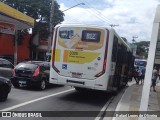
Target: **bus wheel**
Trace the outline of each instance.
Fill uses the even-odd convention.
[[[115,96],[118,94],[118,90],[114,90],[116,91],[112,91],[112,95]]]
[[[74,87],[76,91],[83,92],[81,91],[85,91],[85,89],[83,88],[78,87]]]

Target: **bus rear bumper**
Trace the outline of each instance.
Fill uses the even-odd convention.
[[[52,79],[51,78],[50,83],[64,85],[76,87],[78,87],[90,89],[99,90],[106,91],[107,90],[106,86],[104,86],[100,84],[96,84],[96,79],[94,80],[82,79],[72,78],[68,77],[58,76],[58,80],[54,79]]]

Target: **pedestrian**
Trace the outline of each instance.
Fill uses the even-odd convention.
[[[142,74],[141,77],[141,84],[144,84],[144,80],[146,68],[145,67],[141,69]]]
[[[137,85],[139,81],[138,80],[138,73],[136,68],[134,67],[132,72],[133,74],[133,78],[135,79],[136,83]]]
[[[159,69],[159,81],[160,79],[160,67]]]
[[[151,87],[153,87],[153,91],[156,92],[155,88],[156,84],[157,76],[158,78],[158,72],[155,66],[152,73],[152,82]]]
[[[141,80],[142,73],[140,69],[139,68],[138,66],[136,70],[137,70],[138,77],[137,75],[138,81],[139,82],[137,83],[138,85],[140,80],[142,84],[142,78]]]
[[[132,68],[130,68],[128,74],[128,80],[131,81],[132,81],[133,74],[132,71],[133,71]]]

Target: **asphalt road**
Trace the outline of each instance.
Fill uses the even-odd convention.
[[[54,120],[52,119],[60,120],[64,119],[71,120],[82,120],[80,119],[87,120],[93,120],[96,118],[96,114],[98,115],[98,112],[102,110],[102,109],[110,98],[111,98],[111,95],[104,92],[96,92],[92,91],[86,92],[78,92],[73,88],[66,86],[56,86],[54,85],[50,87],[43,91],[38,90],[35,88],[23,88],[17,89],[13,87],[8,97],[7,101],[3,102],[0,102],[0,110],[3,111],[23,111],[21,112],[30,111],[39,112],[43,114],[42,110],[43,111],[45,111],[49,114],[54,116],[55,114],[55,117],[51,117],[33,118],[1,118],[1,120],[16,120],[21,119],[26,120],[24,119],[31,120],[36,120],[34,119],[43,120]],[[82,111],[82,115],[83,117],[77,117],[75,111]],[[88,113],[92,113],[93,112],[91,111],[96,111],[96,113],[93,113],[93,118],[89,115],[87,116]],[[65,115],[61,117],[56,117],[60,114]],[[71,115],[71,117],[64,116],[67,114]],[[77,112],[78,116],[79,116],[80,112]],[[58,113],[51,113],[54,111]],[[84,113],[84,117],[83,114],[83,112]],[[52,111],[52,112],[48,112],[51,111]],[[88,112],[84,112],[85,111],[86,111]]]

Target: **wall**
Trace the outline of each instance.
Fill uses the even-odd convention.
[[[13,43],[14,37],[13,35],[5,34],[1,34],[0,37],[0,56],[8,55],[13,56],[14,54],[14,45]],[[17,58],[18,62],[23,60],[25,59],[29,59],[30,53],[29,46],[29,42],[31,35],[27,35],[25,36],[24,37],[23,43],[22,45],[18,45],[18,47]]]
[[[14,39],[13,35],[5,34],[1,34],[0,37],[0,55],[13,55],[14,53],[13,39]]]

